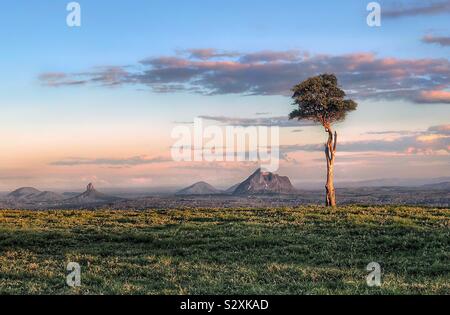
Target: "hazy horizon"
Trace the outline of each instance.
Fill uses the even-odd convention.
[[[444,177],[420,178],[376,178],[361,180],[347,181],[336,179],[336,188],[378,187],[384,186],[413,187],[446,182],[450,182],[450,177],[442,176]],[[197,183],[193,182],[169,186],[138,186],[134,187],[124,186],[106,186],[98,185],[92,181],[96,189],[106,192],[129,193],[149,194],[160,193],[172,193]],[[8,193],[17,189],[28,187],[34,188],[43,191],[53,191],[58,193],[69,192],[79,193],[85,191],[86,187],[90,182],[86,182],[85,186],[76,186],[64,188],[60,187],[41,187],[33,185],[27,186],[23,186],[19,185],[8,190],[1,190],[0,192],[4,194]],[[323,180],[318,180],[314,181],[291,181],[293,186],[297,189],[302,190],[323,190],[324,185]],[[244,177],[239,180],[226,184],[219,181],[205,181],[209,184],[220,190],[225,190],[245,180],[249,175]],[[354,186],[357,184],[364,184],[361,186]],[[282,176],[287,176],[284,174],[278,174]]]

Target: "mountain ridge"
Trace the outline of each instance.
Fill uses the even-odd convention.
[[[289,178],[286,176],[281,176],[277,174],[270,172],[264,172],[259,168],[251,175],[245,180],[238,185],[232,194],[235,195],[249,195],[272,194],[292,194],[296,193],[296,189],[292,185]]]
[[[192,185],[182,189],[175,193],[175,195],[201,195],[216,194],[220,194],[224,192],[218,189],[206,182],[202,181],[199,182],[197,182]]]
[[[112,202],[120,200],[121,198],[113,196],[98,192],[94,187],[95,186],[91,183],[90,182],[87,186],[86,191],[80,194],[70,198],[64,200],[65,203],[72,204],[88,204],[97,203]]]
[[[7,194],[6,198],[10,200],[24,202],[50,202],[63,200],[64,196],[60,194],[54,192],[48,191],[41,191],[33,187],[21,187]]]

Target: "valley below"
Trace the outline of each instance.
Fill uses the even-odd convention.
[[[137,195],[129,190],[114,192],[114,195],[101,192],[96,189],[92,183],[88,184],[85,191],[80,193],[72,192],[57,193],[50,191],[41,191],[33,187],[24,187],[16,189],[0,198],[0,209],[22,209],[39,210],[62,209],[126,209],[137,210],[170,208],[174,209],[187,208],[234,208],[251,207],[255,208],[290,207],[308,205],[322,205],[325,201],[324,189],[299,189],[295,188],[288,177],[256,169],[248,178],[226,189],[221,190],[204,181],[198,182],[175,192],[151,193],[142,193]],[[436,207],[450,207],[450,181],[440,182],[436,180],[431,184],[412,186],[358,186],[356,182],[351,186],[345,186],[336,190],[338,205],[416,205]]]
[[[87,198],[74,198],[42,201],[38,200],[16,199],[6,198],[0,199],[0,209],[21,209],[40,210],[63,209],[96,209],[137,210],[170,208],[177,209],[198,207],[203,208],[230,208],[255,207],[259,208],[288,207],[307,205],[323,205],[325,197],[323,190],[298,190],[293,194],[273,194],[235,195],[222,193],[210,194],[179,195],[166,193],[149,194],[144,196],[128,195],[124,193],[119,197]],[[410,187],[363,187],[361,188],[337,188],[338,205],[350,205],[354,204],[361,205],[414,205],[450,208],[450,190],[446,188]]]

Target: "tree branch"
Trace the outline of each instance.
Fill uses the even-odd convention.
[[[327,162],[329,162],[331,159],[329,149],[327,142],[326,144],[324,144],[325,149],[325,153]]]
[[[337,143],[337,133],[335,130],[334,134],[334,138],[333,153],[337,152],[336,151]]]

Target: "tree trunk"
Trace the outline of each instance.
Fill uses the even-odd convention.
[[[336,200],[334,184],[333,180],[334,178],[334,165],[335,155],[337,143],[337,133],[334,131],[334,135],[330,127],[326,126],[325,130],[328,134],[328,140],[325,146],[325,152],[327,164],[327,180],[325,188],[326,190],[326,206],[336,207]]]

